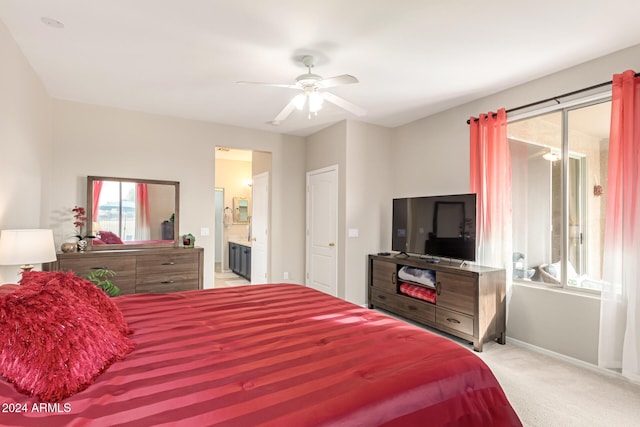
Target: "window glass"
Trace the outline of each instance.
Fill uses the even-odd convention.
[[[561,121],[563,117],[561,111],[547,114],[508,124],[508,133],[512,164],[512,193],[514,278],[560,285],[560,281],[556,279],[557,268],[554,264],[558,262],[560,257],[559,224],[560,219],[557,207],[560,200],[560,190],[557,170],[559,161],[548,160],[550,154],[559,155],[562,141]]]
[[[610,101],[564,110],[560,110],[507,124],[512,163],[514,279],[538,282],[554,286],[592,290],[600,290],[604,229]],[[567,158],[561,158],[564,152]]]

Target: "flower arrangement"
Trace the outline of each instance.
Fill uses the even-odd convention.
[[[76,228],[76,232],[75,237],[79,239],[79,240],[83,240],[88,238],[92,238],[96,237],[89,234],[83,234],[83,229],[86,224],[88,217],[86,216],[86,212],[84,207],[75,206],[72,210],[73,214],[74,222],[74,227]]]

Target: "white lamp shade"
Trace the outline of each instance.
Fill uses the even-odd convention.
[[[48,229],[25,229],[23,230],[2,230],[0,233],[0,265],[18,265],[33,264],[56,261],[56,253],[52,230]]]

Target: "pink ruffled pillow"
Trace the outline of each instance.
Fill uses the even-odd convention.
[[[85,389],[105,370],[115,361],[123,359],[133,348],[133,343],[93,305],[87,303],[85,299],[69,290],[65,281],[53,280],[43,284],[36,281],[24,283],[12,293],[0,296],[0,373],[21,392],[45,402],[56,402]]]
[[[123,242],[119,236],[112,232],[106,231],[100,231],[99,236],[99,237],[101,241],[107,244],[123,244]]]
[[[67,292],[78,298],[84,303],[93,307],[103,316],[105,321],[114,325],[122,334],[127,335],[132,332],[125,320],[120,310],[107,294],[92,283],[82,278],[78,277],[72,272],[65,272],[55,271],[51,272],[37,271],[22,272],[22,278],[19,283],[22,285],[40,286],[57,285],[61,291]]]

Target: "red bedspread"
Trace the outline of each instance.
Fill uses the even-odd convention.
[[[521,424],[490,369],[469,350],[441,337],[374,311],[368,310],[299,285],[256,285],[243,287],[164,294],[136,294],[115,298],[131,327],[136,348],[122,361],[116,362],[87,389],[59,403],[34,409],[34,401],[19,393],[7,381],[0,381],[0,425],[27,426],[117,426],[210,425],[233,426],[378,426],[517,426]],[[27,404],[23,413],[10,413],[9,407]]]

